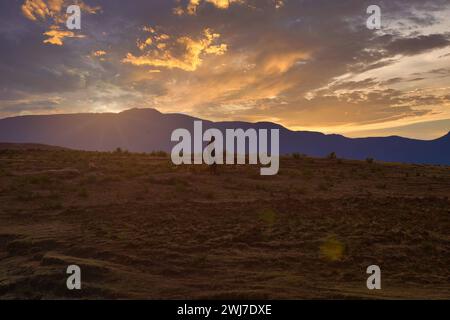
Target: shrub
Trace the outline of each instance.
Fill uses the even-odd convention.
[[[368,164],[373,164],[374,163],[374,159],[372,158],[367,158],[366,161]]]
[[[326,157],[331,160],[337,159],[337,156],[335,152],[332,152]]]
[[[277,214],[274,210],[270,209],[265,209],[260,212],[259,213],[259,217],[262,222],[269,226],[273,226],[276,223],[277,219]]]

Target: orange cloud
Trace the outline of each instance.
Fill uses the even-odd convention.
[[[178,15],[188,14],[191,15],[195,15],[197,11],[197,9],[202,3],[209,3],[213,4],[216,8],[223,9],[228,9],[232,3],[243,3],[246,1],[244,0],[190,0],[186,7],[186,8],[179,6],[174,9],[174,13]]]
[[[79,5],[81,10],[89,14],[94,14],[101,9],[98,7],[91,7],[80,0],[25,0],[21,7],[22,13],[26,18],[32,21],[37,21],[50,22],[50,30],[43,34],[51,37],[43,41],[45,43],[61,46],[63,43],[64,38],[83,38],[84,36],[80,35],[76,35],[71,31],[65,31],[61,30],[66,21],[67,17],[65,10],[66,7],[73,4]]]
[[[183,36],[178,38],[173,38],[165,34],[157,35],[153,29],[152,35],[143,41],[138,41],[137,45],[140,50],[144,50],[148,47],[152,47],[148,51],[141,56],[135,56],[129,52],[123,62],[138,66],[143,66],[164,67],[170,69],[177,68],[186,71],[195,71],[202,63],[204,55],[223,55],[227,50],[227,44],[215,44],[218,38],[220,38],[220,34],[214,33],[209,29],[205,29],[202,38],[196,40],[187,36]]]
[[[276,73],[280,73],[280,74],[284,73],[289,70],[297,63],[302,60],[310,58],[310,54],[305,52],[295,51],[293,52],[288,52],[273,54],[266,58],[262,65],[264,72],[268,74]]]
[[[173,11],[175,15],[182,15],[186,14],[190,15],[194,15],[197,13],[197,9],[204,3],[209,3],[215,6],[216,8],[224,10],[229,8],[233,4],[246,4],[249,0],[190,0],[185,9],[182,5],[178,5]],[[281,8],[284,4],[284,0],[272,0],[276,9]]]
[[[106,55],[106,51],[100,50],[93,52],[93,56],[98,57],[100,57]]]
[[[61,12],[64,1],[65,0],[48,0],[48,6],[52,12]]]
[[[25,17],[31,20],[35,21],[39,19],[45,20],[47,17],[51,15],[51,12],[49,8],[46,3],[42,0],[26,0],[24,4],[23,4],[21,8],[23,13]]]
[[[64,8],[70,5],[75,4],[80,6],[81,10],[92,15],[101,9],[98,7],[91,7],[80,0],[71,1],[67,0],[25,0],[25,1],[21,8],[23,13],[25,17],[31,20],[35,21],[39,19],[44,20],[48,18],[53,18],[59,22],[63,22],[65,15]]]
[[[75,32],[56,29],[52,29],[44,33],[44,35],[50,37],[42,42],[60,46],[64,45],[63,44],[63,39],[66,38],[82,38],[86,36],[82,35],[77,35],[74,33]]]

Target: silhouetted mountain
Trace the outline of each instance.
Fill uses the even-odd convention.
[[[0,150],[67,150],[67,148],[60,147],[56,146],[51,146],[42,144],[26,143],[0,143]]]
[[[119,147],[134,152],[148,152],[156,150],[170,151],[174,144],[169,140],[173,130],[179,128],[185,128],[192,131],[194,121],[199,119],[181,114],[163,114],[153,109],[132,109],[119,113],[51,115],[13,117],[0,120],[0,141],[7,143],[37,143],[58,146],[75,149],[97,151],[111,151]],[[351,159],[364,159],[371,157],[381,161],[438,164],[450,164],[450,134],[436,140],[426,141],[405,138],[394,136],[390,137],[350,139],[340,135],[326,135],[314,132],[299,132],[291,131],[277,124],[266,122],[255,123],[237,122],[219,122],[203,121],[204,130],[213,127],[223,130],[240,128],[245,129],[251,128],[280,129],[280,153],[285,154],[296,152],[318,157],[323,157],[334,151],[339,157]]]

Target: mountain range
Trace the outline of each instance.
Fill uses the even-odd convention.
[[[33,143],[50,145],[74,149],[92,151],[111,151],[120,148],[135,152],[149,152],[159,150],[169,152],[175,144],[169,140],[174,129],[185,128],[191,131],[195,120],[202,120],[197,118],[182,114],[164,114],[154,109],[133,109],[118,113],[90,113],[51,115],[34,115],[13,117],[0,120],[0,143]],[[278,124],[267,122],[250,123],[246,122],[215,122],[203,120],[203,129],[216,128],[221,130],[241,128],[245,130],[249,128],[262,129],[280,129],[280,154],[299,153],[315,157],[324,157],[334,151],[340,158],[361,160],[371,158],[382,161],[427,164],[435,164],[450,165],[450,133],[438,139],[428,141],[404,138],[399,136],[364,138],[348,138],[341,135],[326,135],[318,132],[292,131]]]

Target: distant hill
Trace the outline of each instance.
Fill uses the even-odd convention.
[[[49,151],[54,150],[66,150],[67,148],[46,145],[42,144],[28,143],[0,143],[0,150],[45,150]]]
[[[111,151],[119,147],[134,152],[148,152],[156,150],[170,151],[173,145],[170,139],[171,134],[174,129],[181,128],[192,130],[194,120],[200,120],[193,117],[181,114],[165,114],[153,109],[132,109],[119,113],[51,115],[40,115],[13,117],[0,120],[0,142],[9,143],[33,143],[51,145],[74,149],[96,151]],[[247,129],[252,128],[280,129],[280,153],[285,154],[296,152],[318,157],[323,157],[334,151],[338,157],[352,159],[365,159],[369,157],[382,161],[450,165],[450,134],[436,140],[426,141],[397,137],[363,138],[353,139],[338,135],[326,135],[321,133],[289,130],[277,124],[268,122],[255,123],[239,122],[218,122],[204,121],[204,130],[213,127],[223,130],[237,128]]]

